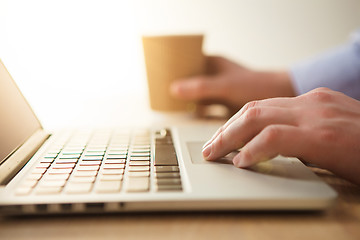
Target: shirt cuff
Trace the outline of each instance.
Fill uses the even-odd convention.
[[[297,94],[300,95],[318,87],[326,87],[336,91],[342,92],[353,98],[360,100],[360,32],[358,32],[353,36],[353,40],[348,44],[332,50],[319,56],[297,64],[290,69],[290,73],[294,88]]]

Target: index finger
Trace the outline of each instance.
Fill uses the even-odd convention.
[[[245,112],[251,108],[264,106],[264,107],[268,106],[281,107],[290,107],[292,104],[292,98],[278,97],[280,98],[274,98],[262,100],[254,101],[249,102],[246,104],[234,115],[221,127],[217,130],[210,140],[205,143],[203,147],[204,150],[209,144],[210,144],[221,134],[235,121],[245,113],[243,112]]]
[[[228,127],[215,138],[212,143],[203,150],[204,157],[208,160],[215,160],[243,146],[252,139],[258,134],[265,128],[272,125],[276,124],[291,125],[296,125],[296,115],[293,111],[289,111],[288,109],[280,107],[258,107],[247,110],[245,114],[240,117],[236,120]]]

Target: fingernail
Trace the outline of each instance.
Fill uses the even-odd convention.
[[[170,92],[174,95],[176,96],[179,95],[180,91],[181,92],[182,85],[181,87],[181,84],[176,82],[174,83],[170,86]]]
[[[212,141],[212,139],[208,140],[203,146],[202,149],[206,148]]]
[[[205,147],[202,151],[203,157],[206,159],[204,160],[208,160],[211,153],[211,150],[212,144],[209,144],[209,145]]]
[[[233,163],[236,167],[241,168],[243,167],[243,162],[240,156],[236,156],[235,158],[234,156]]]
[[[241,168],[248,167],[250,162],[252,161],[252,157],[251,156],[246,148],[242,148],[239,154],[233,160],[234,165],[237,167]]]

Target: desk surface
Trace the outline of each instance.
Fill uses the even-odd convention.
[[[303,239],[324,239],[328,240],[335,239],[360,239],[360,187],[354,185],[334,176],[323,170],[313,169],[321,178],[339,192],[339,200],[334,207],[323,213],[304,212],[300,213],[288,212],[284,213],[274,212],[255,212],[248,213],[244,212],[188,213],[164,213],[101,215],[79,216],[43,217],[8,218],[0,218],[0,239],[85,239],[89,240],[94,239]]]

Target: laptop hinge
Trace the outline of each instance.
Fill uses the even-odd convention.
[[[42,129],[35,132],[25,143],[3,162],[0,166],[0,185],[6,185],[11,180],[36,152],[46,140],[50,135]]]

